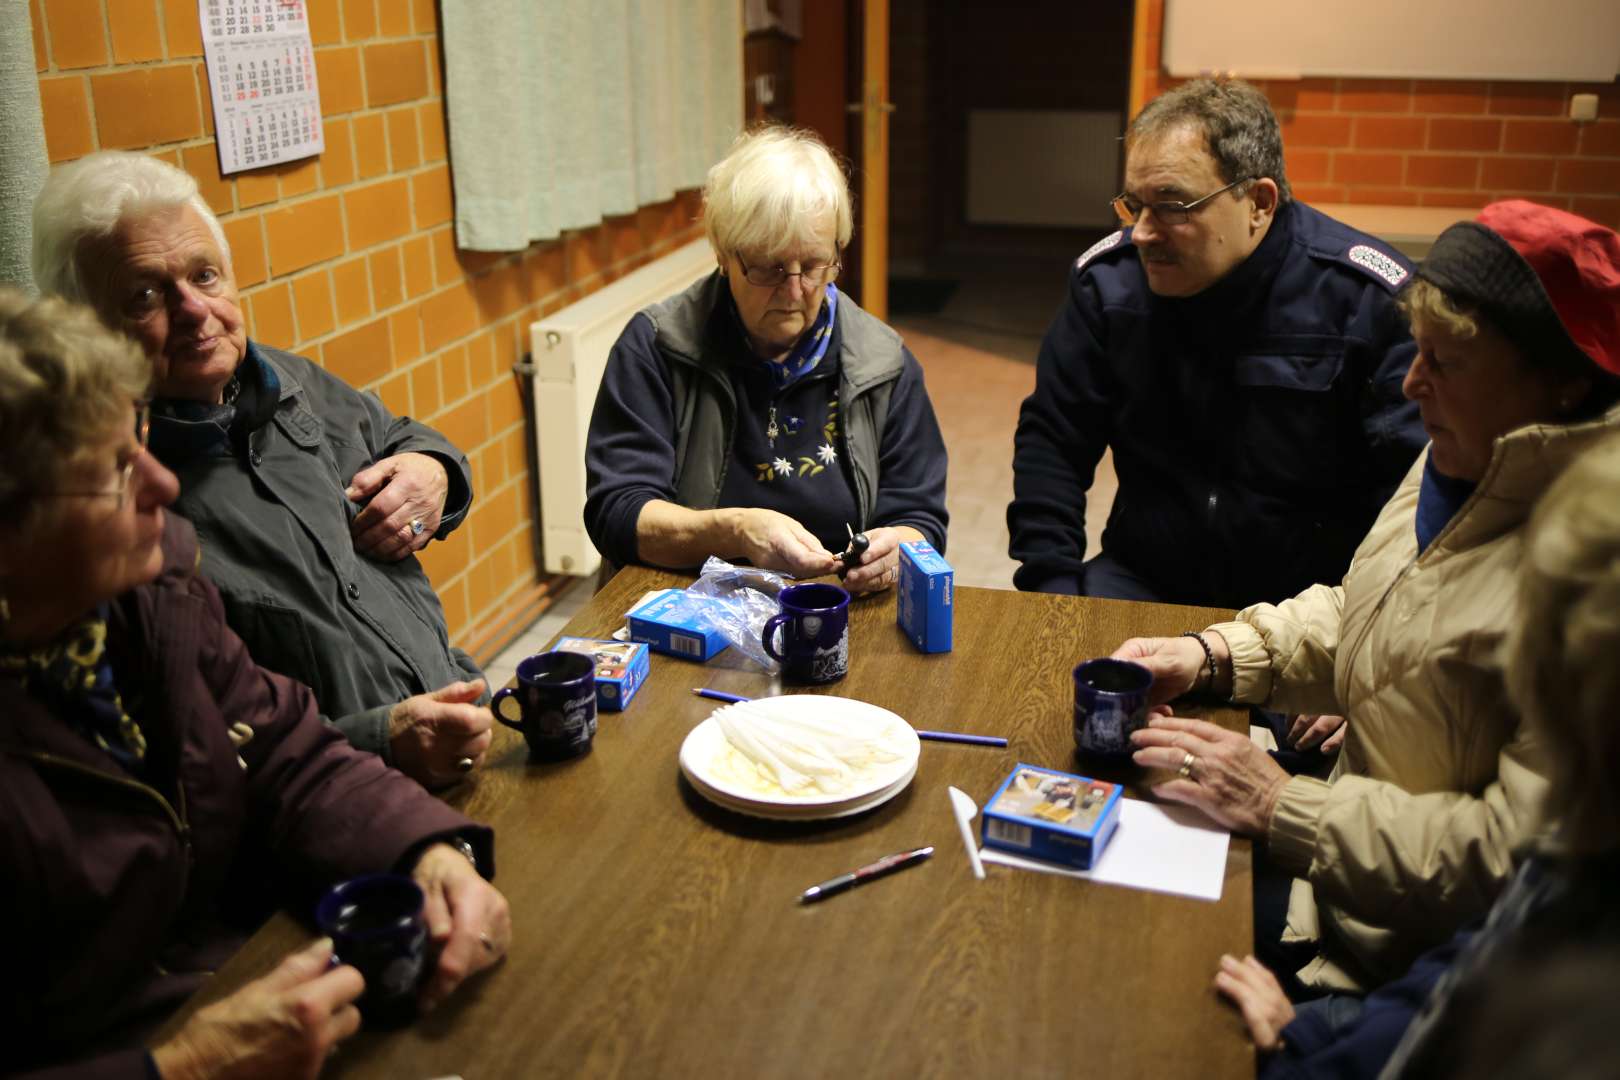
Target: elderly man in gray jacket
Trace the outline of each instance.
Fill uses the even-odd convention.
[[[106,323],[140,342],[155,367],[150,448],[181,480],[182,492],[174,508],[194,523],[202,545],[202,568],[223,594],[229,622],[259,664],[309,684],[321,708],[357,747],[373,751],[427,785],[443,785],[475,767],[490,742],[491,721],[482,674],[468,655],[450,646],[443,609],[414,553],[462,523],[472,500],[467,458],[438,433],[407,418],[394,418],[374,395],[360,393],[304,358],[248,341],[224,233],[187,173],[145,155],[104,151],[55,170],[35,204],[33,268],[40,291],[90,303]]]

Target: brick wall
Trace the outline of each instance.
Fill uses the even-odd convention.
[[[325,153],[316,158],[223,178],[219,175],[195,0],[29,0],[49,157],[59,163],[101,148],[146,151],[190,171],[226,229],[252,338],[306,355],[356,386],[376,391],[392,411],[431,423],[469,454],[477,495],[471,517],[448,541],[430,544],[422,559],[443,600],[453,637],[462,642],[536,578],[528,448],[519,385],[509,369],[526,348],[527,324],[699,235],[696,191],[508,256],[457,252],[454,240],[436,5],[432,0],[307,0],[324,116]]]
[[[1620,229],[1620,83],[1589,84],[1546,82],[1339,78],[1260,82],[1282,122],[1288,176],[1297,195],[1307,201],[1474,207],[1505,197],[1521,197],[1575,212]],[[1164,0],[1142,0],[1146,4],[1143,96],[1148,100],[1176,83],[1159,67]],[[1569,96],[1582,91],[1599,94],[1599,121],[1577,125],[1567,119]]]

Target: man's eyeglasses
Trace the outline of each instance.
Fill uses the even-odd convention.
[[[129,490],[131,477],[137,460],[148,449],[150,428],[150,403],[145,401],[135,403],[135,415],[134,432],[140,448],[138,452],[131,454],[119,469],[116,485],[98,490],[75,490],[40,492],[36,494],[54,497],[113,497],[117,499],[116,506],[121,511]]]
[[[803,267],[797,272],[789,272],[780,264],[769,266],[749,266],[739,251],[736,256],[746,279],[749,283],[762,288],[778,288],[791,277],[798,276],[805,288],[814,288],[820,286],[842,266],[837,256],[829,263]]]
[[[1172,226],[1186,223],[1193,211],[1214,198],[1238,186],[1249,182],[1257,177],[1245,177],[1228,184],[1219,189],[1189,203],[1174,201],[1146,203],[1126,193],[1119,194],[1111,200],[1111,206],[1122,225],[1133,226],[1138,223],[1144,210],[1151,211],[1155,220],[1161,225]]]

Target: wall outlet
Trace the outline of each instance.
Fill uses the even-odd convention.
[[[1597,119],[1598,111],[1598,96],[1594,93],[1578,93],[1573,95],[1570,100],[1570,119],[1579,122],[1593,121]]]

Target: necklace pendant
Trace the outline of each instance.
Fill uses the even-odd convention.
[[[767,437],[773,445],[779,434],[779,430],[776,417],[777,411],[775,406],[772,406],[769,411],[767,426],[766,431]]]

